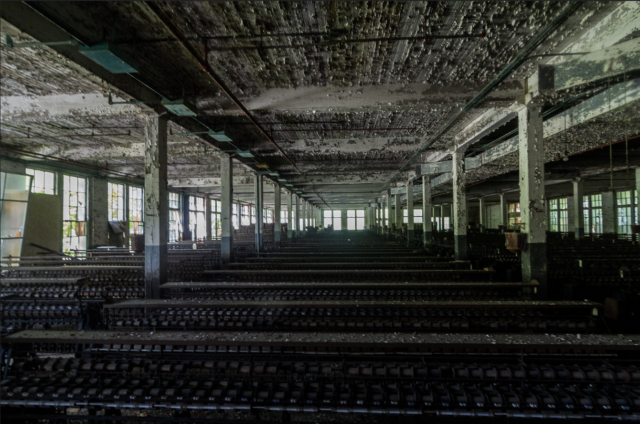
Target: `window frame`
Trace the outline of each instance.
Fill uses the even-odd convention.
[[[88,177],[63,174],[62,188],[63,186],[62,201],[62,249],[65,253],[73,255],[75,250],[75,256],[83,256],[87,248],[87,238],[89,219],[88,203],[89,181]],[[73,215],[72,208],[76,208],[75,219],[71,219]],[[80,190],[80,181],[83,181],[84,191]],[[72,198],[74,192],[77,197],[75,203]],[[75,179],[75,190],[72,190],[73,186],[72,179]],[[82,254],[77,251],[84,251]],[[75,243],[72,241],[76,239]],[[74,244],[76,248],[73,249]]]
[[[45,170],[37,168],[25,168],[25,174],[32,176],[31,182],[31,186],[29,189],[31,193],[35,194],[58,195],[58,172],[54,171]],[[36,191],[36,187],[37,177],[36,173],[43,173],[43,183],[45,184],[40,190]],[[46,175],[50,173],[53,177],[52,187],[47,189],[46,184]],[[50,188],[51,192],[47,193]],[[32,170],[32,173],[28,172]]]

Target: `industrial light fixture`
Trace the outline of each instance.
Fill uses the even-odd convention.
[[[565,150],[564,157],[561,159],[565,162],[567,162],[569,159],[568,152],[569,151]]]
[[[92,46],[79,46],[79,52],[95,62],[107,70],[112,73],[137,73],[137,63],[122,52],[111,42],[105,41],[105,42]]]
[[[163,99],[161,103],[168,110],[172,113],[178,116],[197,116],[197,107],[185,99],[183,98],[181,99],[173,100]]]

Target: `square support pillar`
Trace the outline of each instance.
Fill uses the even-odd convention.
[[[454,248],[455,260],[467,260],[467,220],[468,222],[467,210],[465,176],[465,163],[463,151],[456,151],[452,153],[453,181],[453,212],[452,216],[454,223]]]
[[[407,213],[408,217],[407,230],[407,246],[412,246],[414,238],[414,202],[413,185],[413,181],[408,182],[406,187],[407,197]]]
[[[154,115],[145,115],[145,176],[144,203],[145,227],[144,231],[145,239],[145,299],[160,299],[160,285],[167,283],[167,257],[168,227],[169,223],[168,214],[169,209],[168,200],[167,157],[167,121],[165,117]]]
[[[614,192],[610,191],[601,193],[602,202],[603,224],[603,234],[616,234],[616,228],[615,221],[616,217],[615,204],[615,199]]]
[[[508,228],[507,211],[506,195],[505,193],[501,193],[500,195],[499,193],[500,201],[500,224],[498,225],[502,225],[503,229],[503,231]]]
[[[221,165],[220,169],[221,177],[221,262],[223,269],[227,268],[232,259],[233,229],[232,217],[233,173],[233,166],[232,159],[228,154],[221,153]]]
[[[205,214],[206,236],[206,240],[209,241],[213,239],[211,212],[212,214],[211,207],[211,199],[207,197],[205,199]]]
[[[584,220],[583,187],[583,182],[580,178],[576,180],[572,181],[573,189],[573,216],[574,228],[575,236],[576,240],[582,240],[584,237]]]
[[[396,194],[394,197],[395,208],[394,211],[395,233],[397,238],[397,235],[401,234],[401,230],[403,222],[402,206],[401,199],[401,194]]]
[[[256,174],[254,178],[255,213],[256,214],[255,219],[254,232],[255,236],[255,251],[259,253],[263,250],[263,182],[263,178],[261,174]]]
[[[422,175],[422,196],[423,202],[422,206],[423,210],[423,246],[425,247],[432,244],[433,239],[432,234],[433,227],[432,222],[432,213],[431,194],[431,190],[430,175]]]
[[[92,177],[90,183],[89,188],[90,192],[89,199],[90,204],[89,219],[91,231],[90,244],[91,248],[95,248],[99,246],[106,246],[109,244],[108,237],[109,233],[108,212],[108,182],[106,178]]]
[[[276,246],[279,246],[281,239],[281,189],[277,182],[274,186],[274,241],[276,244]]]
[[[482,234],[484,232],[486,225],[486,208],[485,201],[484,197],[480,197],[479,200],[479,230]]]
[[[289,240],[292,238],[293,234],[294,221],[293,220],[293,196],[292,194],[289,190],[286,195],[287,199],[287,236]]]
[[[190,207],[189,202],[190,194],[183,194],[181,200],[182,200],[181,205],[182,213],[183,231],[183,235],[182,240],[193,240],[193,235],[190,229]]]
[[[538,282],[538,298],[545,301],[548,297],[547,275],[546,238],[546,213],[544,167],[544,149],[543,124],[541,106],[537,101],[530,101],[518,111],[519,138],[519,178],[522,233],[526,235],[525,245],[521,255],[522,269],[522,278],[524,283],[529,283],[534,280]]]
[[[300,202],[300,198],[297,194],[295,197],[295,215],[296,225],[295,232],[297,238],[301,235],[301,229]]]

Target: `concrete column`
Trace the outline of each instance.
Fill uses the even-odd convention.
[[[207,197],[206,199],[205,197],[205,215],[206,235],[206,239],[207,241],[212,240],[212,234],[211,207],[211,199]]]
[[[301,234],[301,226],[300,207],[300,203],[301,199],[297,194],[295,197],[295,203],[296,231],[296,237],[299,237]]]
[[[255,225],[254,229],[255,237],[255,249],[257,253],[263,250],[263,179],[262,175],[256,173],[254,180],[255,211]]]
[[[519,139],[519,178],[522,231],[527,237],[521,257],[523,282],[528,283],[535,279],[539,284],[538,291],[538,298],[543,300],[548,298],[546,267],[546,211],[544,173],[544,149],[543,124],[541,106],[537,101],[529,101],[527,105],[518,111]]]
[[[426,246],[432,244],[432,231],[433,227],[431,222],[432,218],[431,190],[430,176],[428,175],[422,175],[422,192],[423,206],[422,204],[423,212],[423,245]]]
[[[454,226],[455,260],[467,260],[467,210],[465,178],[465,169],[464,152],[458,150],[452,154],[453,166],[453,210],[452,217],[454,221]]]
[[[190,226],[189,200],[190,196],[189,194],[183,194],[181,198],[182,219],[183,223],[183,240],[193,240],[193,234],[191,233]]]
[[[233,229],[232,217],[233,173],[233,168],[232,159],[228,154],[221,153],[221,166],[220,170],[221,178],[221,263],[223,268],[226,268],[232,259],[232,251]]]
[[[281,189],[279,184],[275,183],[274,186],[274,241],[278,247],[279,243],[280,245],[281,239]]]
[[[294,227],[293,218],[293,196],[291,192],[292,191],[288,191],[286,195],[287,199],[287,236],[290,241],[293,235],[293,225]]]
[[[168,213],[167,144],[167,118],[154,115],[145,115],[145,184],[144,191],[145,205],[144,209],[145,221],[145,299],[160,299],[160,285],[167,283],[167,248],[169,224]]]
[[[506,194],[502,193],[503,194],[499,194],[500,200],[500,224],[498,224],[503,226],[503,230],[508,228],[508,219],[506,198]]]
[[[305,200],[301,198],[301,233],[302,235],[306,235],[307,222],[307,218],[306,214],[307,210],[307,205]]]
[[[402,223],[403,225],[403,218],[401,198],[401,194],[396,194],[394,197],[395,208],[394,211],[394,218],[396,230],[396,235],[401,233]]]
[[[482,196],[479,199],[479,228],[480,232],[484,232],[484,231],[486,227],[486,209],[485,200]]]
[[[573,189],[573,219],[575,236],[576,240],[580,240],[584,238],[584,219],[583,196],[583,182],[580,178],[576,180],[572,181]]]
[[[89,244],[90,248],[95,248],[99,246],[108,246],[109,227],[108,220],[108,182],[106,178],[92,177],[89,186],[89,201],[90,205],[89,212],[89,219],[91,231],[90,243]]]
[[[407,200],[407,212],[408,217],[407,228],[407,245],[410,246],[413,244],[414,234],[414,202],[413,185],[413,181],[409,181],[406,186]]]
[[[636,193],[637,199],[636,197],[636,202],[638,205],[639,210],[638,211],[640,215],[640,167],[635,169],[635,181]],[[636,215],[635,219],[637,224],[640,224],[640,217]],[[637,240],[639,236],[637,234],[636,236],[636,240]]]
[[[616,219],[615,202],[615,197],[613,191],[601,193],[602,201],[603,225],[603,234],[615,234],[616,232],[615,217]]]

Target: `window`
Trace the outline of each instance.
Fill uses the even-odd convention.
[[[383,225],[386,226],[390,225],[389,224],[388,222],[389,214],[389,209],[385,207],[384,212]]]
[[[560,199],[551,199],[549,202],[549,212],[550,232],[568,232],[569,228],[568,217],[568,198],[562,198]]]
[[[339,210],[334,210],[333,213],[333,229],[337,231],[341,231],[342,229],[341,211]]]
[[[403,223],[408,224],[408,209],[403,209]]]
[[[508,222],[509,228],[514,228],[518,227],[521,222],[521,215],[520,206],[518,202],[513,204],[508,204]]]
[[[221,238],[221,200],[211,200],[211,231],[212,239],[216,240]]]
[[[191,232],[193,240],[201,240],[206,239],[206,231],[205,208],[205,199],[200,197],[193,196],[189,196],[189,228]]]
[[[264,208],[266,209],[263,209],[263,218],[264,218],[263,222],[268,224],[272,224],[274,223],[273,218],[273,210]]]
[[[617,234],[630,234],[632,229],[629,227],[633,224],[632,219],[634,215],[637,217],[637,200],[636,190],[629,190],[622,192],[616,192],[617,229]],[[632,211],[632,206],[636,210]]]
[[[288,221],[288,211],[284,210],[285,211],[281,210],[281,224],[286,224]]]
[[[423,221],[423,210],[420,208],[414,208],[413,212],[414,216],[414,224],[421,224]],[[408,225],[408,209],[404,209],[403,212],[404,217],[403,222]]]
[[[180,235],[182,228],[180,217],[180,195],[176,193],[169,193],[169,242],[173,243],[180,240]]]
[[[86,227],[87,182],[85,178],[82,178],[64,175],[63,180],[64,191],[63,196],[63,251],[66,253],[79,250],[86,250]]]
[[[295,210],[296,209],[292,210],[292,230],[297,230],[296,219],[296,214]]]
[[[364,230],[365,228],[365,211],[363,210],[357,210],[356,213],[356,229],[359,230]]]
[[[249,205],[241,205],[240,225],[242,226],[246,226],[250,225],[251,221],[250,213],[251,213]]]
[[[144,189],[142,188],[129,186],[129,222],[130,234],[143,234],[144,218]]]
[[[124,212],[124,185],[120,184],[108,183],[108,221],[125,221]]]
[[[332,225],[332,211],[330,210],[324,210],[323,213],[324,223],[326,227]]]
[[[250,206],[250,217],[251,221],[250,222],[251,224],[255,224],[256,218],[256,210],[255,206]]]
[[[356,230],[356,211],[354,210],[348,210],[347,213],[347,230]]]
[[[602,205],[602,197],[600,193],[596,195],[591,195],[583,196],[583,218],[585,234],[602,234],[603,230]]]
[[[443,220],[443,229],[445,230],[449,230],[450,228],[450,217],[444,217]]]
[[[232,224],[234,229],[239,229],[239,219],[238,208],[238,204],[234,203],[232,205]]]
[[[26,174],[33,176],[32,180],[31,191],[33,193],[43,194],[54,195],[56,191],[55,188],[56,187],[55,180],[55,173],[51,172],[37,170],[26,168]]]

